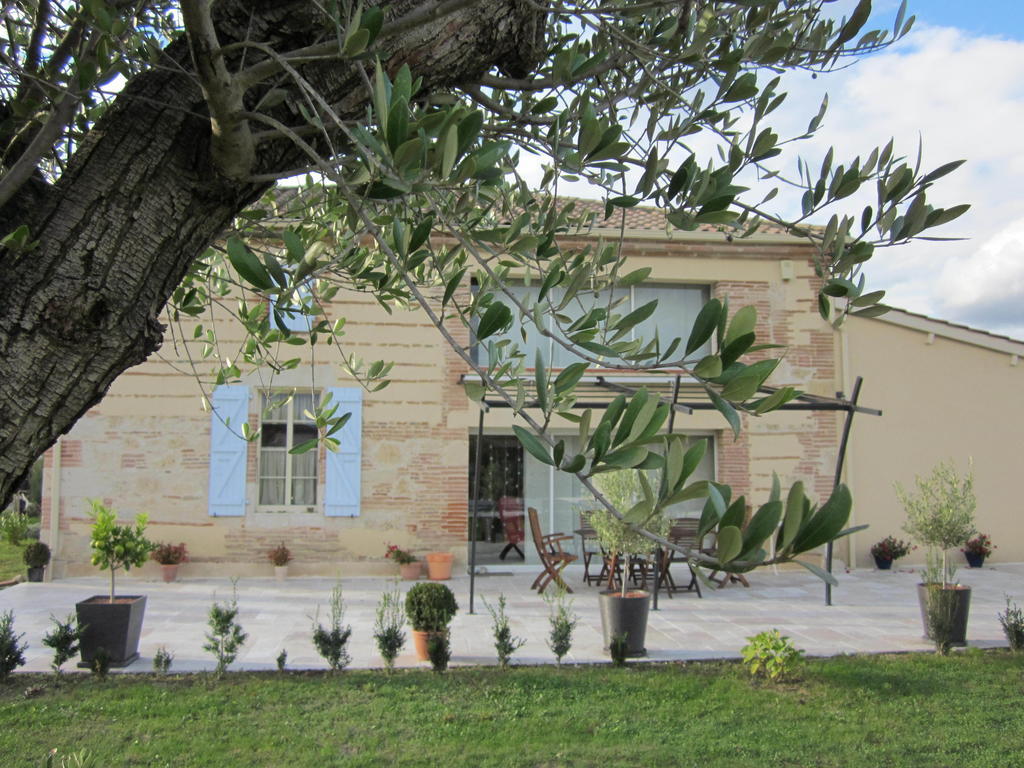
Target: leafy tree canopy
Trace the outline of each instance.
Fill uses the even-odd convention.
[[[708,496],[704,525],[720,528],[720,547],[714,565],[740,571],[764,561],[767,536],[777,535],[778,559],[789,559],[841,534],[850,506],[844,487],[818,509],[811,507],[798,483],[784,502],[779,488],[745,528],[726,487],[687,482],[699,457],[678,438],[658,436],[669,408],[646,392],[618,399],[602,414],[573,410],[575,387],[588,365],[615,369],[684,371],[697,381],[736,431],[741,411],[762,415],[798,394],[790,388],[761,392],[777,360],[747,361],[756,351],[756,310],[712,298],[683,338],[633,339],[632,331],[653,312],[652,304],[625,311],[621,291],[646,279],[646,270],[629,270],[616,241],[567,248],[561,238],[593,223],[595,217],[558,193],[566,181],[586,181],[604,203],[598,220],[617,226],[628,208],[649,203],[665,208],[669,226],[685,231],[711,226],[732,238],[749,237],[768,222],[814,245],[821,317],[838,325],[847,314],[880,314],[881,291],[867,290],[860,270],[878,248],[906,242],[957,217],[967,206],[942,209],[927,203],[927,190],[959,162],[926,171],[889,144],[849,160],[829,151],[819,167],[800,162],[792,177],[784,173],[794,142],[813,136],[827,113],[824,102],[800,135],[782,136],[771,124],[786,97],[781,77],[791,70],[828,71],[906,34],[912,21],[901,7],[889,31],[867,30],[871,0],[861,0],[848,17],[833,18],[822,0],[491,0],[299,1],[14,0],[6,5],[0,51],[1,263],[14,275],[0,310],[1,387],[6,419],[0,419],[0,495],[5,498],[36,457],[103,395],[112,378],[159,346],[163,321],[203,316],[211,303],[233,303],[249,337],[237,354],[220,350],[211,323],[196,327],[225,383],[252,365],[295,366],[276,353],[282,344],[331,344],[350,373],[370,389],[386,386],[390,363],[358,361],[345,349],[342,291],[368,292],[388,311],[419,308],[479,377],[466,394],[505,398],[527,424],[516,433],[534,458],[578,475],[593,492],[593,475],[612,470],[652,470],[657,478],[630,514],[636,522],[689,497]],[[542,333],[581,359],[556,373],[542,356],[527,361],[516,342],[496,341],[518,316],[526,333]],[[583,452],[574,453],[548,429],[557,414],[578,424]],[[271,194],[252,207],[280,178],[305,179],[291,211]],[[801,189],[801,214],[789,219],[771,206],[780,186]],[[488,361],[480,366],[450,332],[459,323],[473,327]],[[327,400],[316,413],[322,436],[330,444],[345,415]],[[516,170],[527,154],[544,159],[543,180],[530,185]],[[312,333],[300,336],[276,327],[294,312],[311,318]],[[867,187],[876,200],[858,212],[844,211],[840,202]],[[528,301],[509,287],[523,278],[540,288]],[[23,368],[29,358],[50,361],[27,382]],[[533,368],[529,392],[521,375]]]

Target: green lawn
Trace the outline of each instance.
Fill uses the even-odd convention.
[[[22,557],[23,548],[19,546],[15,546],[8,543],[0,539],[0,581],[7,581],[19,574],[25,575],[25,567]]]
[[[844,658],[807,663],[801,682],[778,687],[752,683],[735,664],[641,665],[621,670],[608,667],[455,670],[441,677],[422,670],[388,676],[380,672],[257,674],[230,674],[221,682],[204,675],[173,677],[112,677],[106,683],[79,676],[54,689],[51,676],[19,675],[0,689],[0,752],[9,766],[36,766],[49,748],[92,750],[99,766],[449,766],[728,766],[732,768],[875,766],[999,768],[1024,764],[1024,656],[1000,652],[971,652],[944,658],[928,655]],[[30,686],[43,687],[27,699]]]

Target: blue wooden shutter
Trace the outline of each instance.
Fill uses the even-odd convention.
[[[248,443],[241,436],[242,425],[248,421],[249,401],[249,388],[243,385],[220,385],[214,389],[211,400],[212,407],[210,436],[209,515],[214,516],[243,516],[246,509],[246,478]]]
[[[359,515],[361,496],[361,463],[362,419],[361,414],[363,390],[358,387],[346,388],[331,388],[332,404],[338,404],[337,416],[350,411],[352,416],[338,434],[339,451],[326,451],[326,467],[324,513],[328,516],[354,517]]]

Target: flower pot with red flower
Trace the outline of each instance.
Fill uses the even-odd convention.
[[[386,552],[385,557],[394,561],[399,567],[400,575],[402,580],[419,580],[421,572],[421,564],[416,557],[411,552],[402,549],[398,546],[389,544]]]
[[[962,550],[968,563],[970,568],[979,568],[983,567],[984,561],[991,553],[996,548],[991,539],[987,534],[980,533],[967,542]]]
[[[174,582],[177,576],[178,566],[188,561],[187,546],[182,542],[177,545],[169,543],[158,544],[151,554],[151,558],[161,566],[163,582],[167,583]]]
[[[879,570],[889,570],[895,560],[899,559],[907,555],[913,548],[909,543],[898,539],[891,535],[873,545],[870,550],[871,553]]]

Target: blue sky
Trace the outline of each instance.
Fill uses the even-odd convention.
[[[1024,39],[1024,11],[1020,0],[974,0],[970,2],[966,0],[908,0],[908,14],[913,14],[922,22],[933,26],[955,27],[971,35],[983,35],[1004,36],[1019,40]]]

